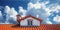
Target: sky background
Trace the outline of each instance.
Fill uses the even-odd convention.
[[[36,18],[40,18],[44,21],[41,23],[46,24],[60,24],[60,0],[0,0],[0,24],[16,24],[17,22],[16,18],[17,20],[16,15],[19,14],[23,17],[24,17],[31,14],[33,16],[38,17]]]

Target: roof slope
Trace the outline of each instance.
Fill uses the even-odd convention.
[[[0,24],[0,30],[60,30],[60,24],[52,25],[53,24],[48,25],[50,24],[41,24],[41,26],[37,27],[22,27],[16,26],[13,24]],[[13,26],[14,26],[14,27],[13,28]]]
[[[19,21],[23,20],[30,17],[38,20],[41,22],[42,22],[42,19],[34,17],[35,16],[29,15],[27,16],[26,16],[18,20]]]

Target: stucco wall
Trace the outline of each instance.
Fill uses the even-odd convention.
[[[28,19],[32,19],[33,21],[32,22],[32,26],[40,26],[40,21],[37,20],[30,17],[30,18],[25,19],[20,22],[20,25],[23,26],[28,26],[28,21],[27,23]]]

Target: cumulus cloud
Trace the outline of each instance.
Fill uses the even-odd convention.
[[[60,16],[58,15],[57,15],[53,18],[53,22],[54,21],[58,23],[60,23]]]
[[[60,8],[59,7],[60,7],[60,5],[58,5],[58,4],[56,5],[56,4],[52,4],[48,7],[48,9],[45,9],[45,10],[48,10],[46,11],[48,15],[48,14],[51,15],[52,14],[52,16],[54,16],[54,14],[53,14],[55,12],[56,17],[53,17],[53,19],[52,19],[55,23],[54,24],[59,24],[59,23],[56,23],[60,21],[57,20],[59,17],[57,17],[59,14],[58,13],[60,12]],[[57,14],[58,14],[58,15]],[[53,22],[52,23],[53,23]]]
[[[5,6],[5,7],[6,19],[5,23],[8,24],[9,24],[8,20],[9,20],[10,8],[9,6]]]
[[[60,5],[56,4],[51,4],[48,8],[52,11],[50,12],[54,12],[58,13],[60,11],[60,7],[59,9]]]
[[[6,19],[5,23],[8,24],[12,24],[15,20],[16,22],[17,17],[16,19],[17,11],[16,12],[14,8],[10,8],[9,6],[5,6],[5,7]],[[10,22],[13,21],[12,23]]]
[[[0,12],[0,16],[2,16],[1,10]]]
[[[7,13],[7,15],[10,11],[10,7],[9,6],[5,6],[5,13]]]
[[[29,9],[33,8],[33,3],[31,2],[28,3],[28,8],[26,9],[31,10]]]
[[[0,23],[2,23],[3,18],[2,13],[0,10]]]
[[[0,10],[0,17],[2,17],[2,12]]]
[[[48,4],[49,3],[49,1],[46,2],[39,2],[38,0],[37,2],[34,3],[30,2],[28,3],[28,11],[27,11],[27,14],[32,14],[34,16],[38,17],[38,18],[41,18],[43,21],[44,22],[48,24],[49,23],[49,24],[52,24],[53,23],[47,20],[48,16],[52,14],[50,12],[52,11],[50,9],[46,7],[46,4]],[[48,22],[48,23],[47,22]]]
[[[10,17],[14,19],[15,22],[16,20],[16,15],[18,14],[14,8],[11,8],[10,13]]]
[[[54,24],[48,19],[50,18],[47,18],[46,23],[47,24]]]
[[[58,13],[60,12],[60,8],[59,7],[60,7],[60,5],[56,3],[56,4],[49,4],[50,3],[50,1],[44,1],[44,2],[40,2],[39,0],[36,0],[34,1],[32,0],[31,2],[28,3],[28,8],[27,9],[28,10],[27,14],[32,14],[34,16],[38,17],[38,18],[41,18],[43,20],[43,22],[46,22],[47,24],[53,24],[53,22],[50,21],[50,19],[48,18],[51,14],[55,12]],[[49,5],[48,4],[49,4]],[[38,16],[39,16],[39,17]],[[47,19],[48,18],[48,19]],[[49,19],[49,20],[48,19]]]
[[[19,13],[21,16],[22,17],[26,16],[26,14],[27,10],[23,9],[24,8],[20,6],[19,9]]]
[[[46,8],[46,6],[45,5],[49,3],[49,1],[45,2],[41,2],[41,3],[38,1],[33,4],[32,2],[30,2],[28,4],[28,9],[35,8],[35,9]]]
[[[40,9],[42,5],[38,2],[32,6],[36,9]]]
[[[47,20],[46,23],[47,24],[52,24],[52,22]]]

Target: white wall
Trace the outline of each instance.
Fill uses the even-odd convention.
[[[20,23],[21,26],[28,26],[28,24],[27,20],[29,19],[33,19],[32,24],[34,26],[40,26],[40,21],[37,20],[30,17],[29,18],[22,20]]]

